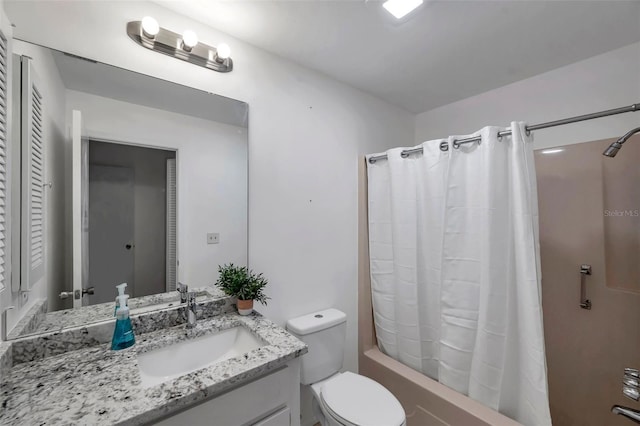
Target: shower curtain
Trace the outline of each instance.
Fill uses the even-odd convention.
[[[402,158],[400,147],[387,151],[388,160],[380,160],[368,165],[370,263],[375,329],[381,351],[432,378],[526,425],[537,426],[551,424],[548,399],[541,299],[536,182],[531,139],[527,134],[523,123],[511,123],[512,136],[498,137],[499,127],[487,127],[474,134],[422,143],[423,153]],[[481,142],[453,147],[454,141],[471,136],[481,136]],[[440,142],[449,144],[449,151],[440,151]]]

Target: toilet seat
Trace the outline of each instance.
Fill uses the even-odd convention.
[[[395,396],[384,387],[375,381],[363,376],[349,372],[345,372],[327,381],[322,387],[320,395],[322,403],[330,415],[340,423],[346,426],[402,426],[405,421],[405,412]]]

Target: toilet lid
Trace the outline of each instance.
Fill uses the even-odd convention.
[[[330,380],[322,387],[321,396],[326,407],[339,419],[343,419],[346,423],[361,426],[401,426],[405,419],[405,413],[398,400],[384,387],[378,383],[366,377],[351,372],[346,372]]]

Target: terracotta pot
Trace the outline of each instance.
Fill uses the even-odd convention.
[[[237,302],[237,308],[240,315],[248,315],[252,313],[253,309],[253,300],[244,300],[238,299]]]

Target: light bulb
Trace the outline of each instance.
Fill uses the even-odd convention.
[[[195,32],[190,30],[186,30],[183,32],[182,39],[183,50],[190,51],[197,45],[198,41],[198,38]]]
[[[388,0],[383,3],[383,7],[389,12],[397,19],[400,19],[411,12],[423,3],[423,0]]]
[[[157,21],[153,18],[149,16],[147,16],[142,19],[142,28],[144,36],[151,38],[155,38],[159,31],[159,25]]]
[[[553,154],[562,152],[565,150],[562,148],[553,148],[555,149],[550,149],[542,150],[541,153],[544,154]]]
[[[221,43],[217,48],[217,57],[222,60],[226,59],[230,57],[230,48],[227,44]]]

